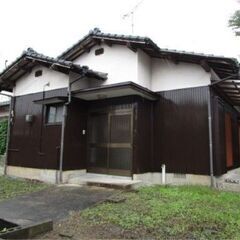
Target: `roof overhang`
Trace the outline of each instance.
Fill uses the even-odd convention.
[[[211,85],[210,86],[214,88],[221,96],[233,106],[240,106],[240,76],[238,75],[233,75],[217,81],[213,81]]]
[[[98,29],[96,29],[88,34],[71,47],[61,54],[58,58],[73,61],[84,53],[89,52],[92,47],[104,43],[109,46],[112,46],[113,44],[124,45],[130,49],[135,52],[140,49],[148,55],[153,58],[159,58],[166,59],[172,61],[177,64],[180,62],[184,62],[196,64],[202,66],[204,70],[208,72],[212,69],[215,71],[220,78],[224,78],[230,74],[236,74],[239,70],[239,62],[235,59],[222,56],[216,56],[211,54],[207,54],[191,52],[175,50],[160,48],[150,38],[137,36],[115,34],[103,33]]]
[[[157,100],[159,96],[155,93],[147,89],[142,87],[139,85],[132,82],[123,82],[125,83],[116,84],[104,85],[99,87],[86,89],[78,90],[71,93],[74,97],[89,101],[94,100],[108,99],[111,98],[127,96],[140,96],[146,99],[151,100]]]
[[[42,99],[34,100],[33,102],[37,104],[45,105],[52,104],[58,104],[67,102],[68,98],[66,97],[61,96],[57,96],[55,97],[46,98]]]
[[[68,73],[73,72],[84,75],[84,76],[101,80],[105,80],[107,77],[107,73],[96,72],[92,70],[85,66],[81,66],[73,63],[69,61],[67,61],[60,59],[55,59],[38,53],[31,49],[27,50],[18,58],[3,71],[0,75],[0,89],[2,90],[11,91],[14,86],[16,81],[27,73],[31,71],[34,66],[40,65],[65,74],[70,74]]]

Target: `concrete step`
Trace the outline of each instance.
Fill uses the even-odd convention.
[[[133,180],[129,177],[115,176],[102,174],[98,174],[86,173],[87,174],[82,174],[78,176],[75,176],[69,179],[68,182],[70,184],[86,185],[91,186],[105,187],[117,189],[127,189],[125,190],[135,189],[142,185],[142,181],[138,180]]]
[[[228,171],[226,174],[225,174],[216,179],[216,185],[218,189],[228,191],[240,192],[240,168],[239,168]]]
[[[224,182],[218,182],[217,181],[216,186],[219,190],[230,191],[236,192],[240,192],[240,184],[236,183]]]

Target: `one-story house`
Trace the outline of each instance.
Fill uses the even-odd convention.
[[[240,91],[239,62],[232,58],[159,48],[151,39],[144,37],[102,33],[99,29],[95,29],[56,58],[51,58],[38,53],[31,49],[27,50],[0,74],[0,88],[13,94],[11,108],[11,125],[6,164],[6,174],[52,182],[67,182],[72,174],[96,173],[123,176],[161,184],[162,164],[166,166],[168,182],[180,182],[210,184],[215,177],[222,175],[231,169],[240,167],[239,145],[240,130],[239,117]]]

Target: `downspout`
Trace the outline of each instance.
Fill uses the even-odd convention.
[[[0,95],[6,96],[10,98],[9,114],[8,119],[8,124],[6,140],[6,154],[4,164],[4,175],[7,175],[7,171],[8,159],[8,151],[10,139],[11,126],[12,112],[13,101],[13,97],[14,96],[3,93],[0,92]]]
[[[69,104],[70,104],[72,100],[71,87],[75,82],[81,79],[85,76],[85,73],[84,73],[79,76],[81,77],[79,77],[72,82],[71,83],[69,78],[69,80],[67,92],[68,96],[68,101],[64,104],[63,109],[63,115],[61,131],[61,136],[60,153],[59,172],[58,183],[63,183],[63,167],[64,149],[64,144],[65,132],[67,117],[67,108]]]
[[[208,121],[209,143],[209,159],[210,173],[210,177],[211,187],[213,188],[215,187],[214,178],[213,161],[213,142],[212,125],[212,114],[211,97],[211,93],[210,86],[208,86]]]

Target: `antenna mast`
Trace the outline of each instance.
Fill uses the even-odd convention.
[[[139,1],[128,13],[127,13],[122,16],[122,19],[125,19],[131,17],[131,26],[132,34],[134,34],[134,25],[135,27],[134,22],[134,16],[135,12],[142,3],[144,0]]]

